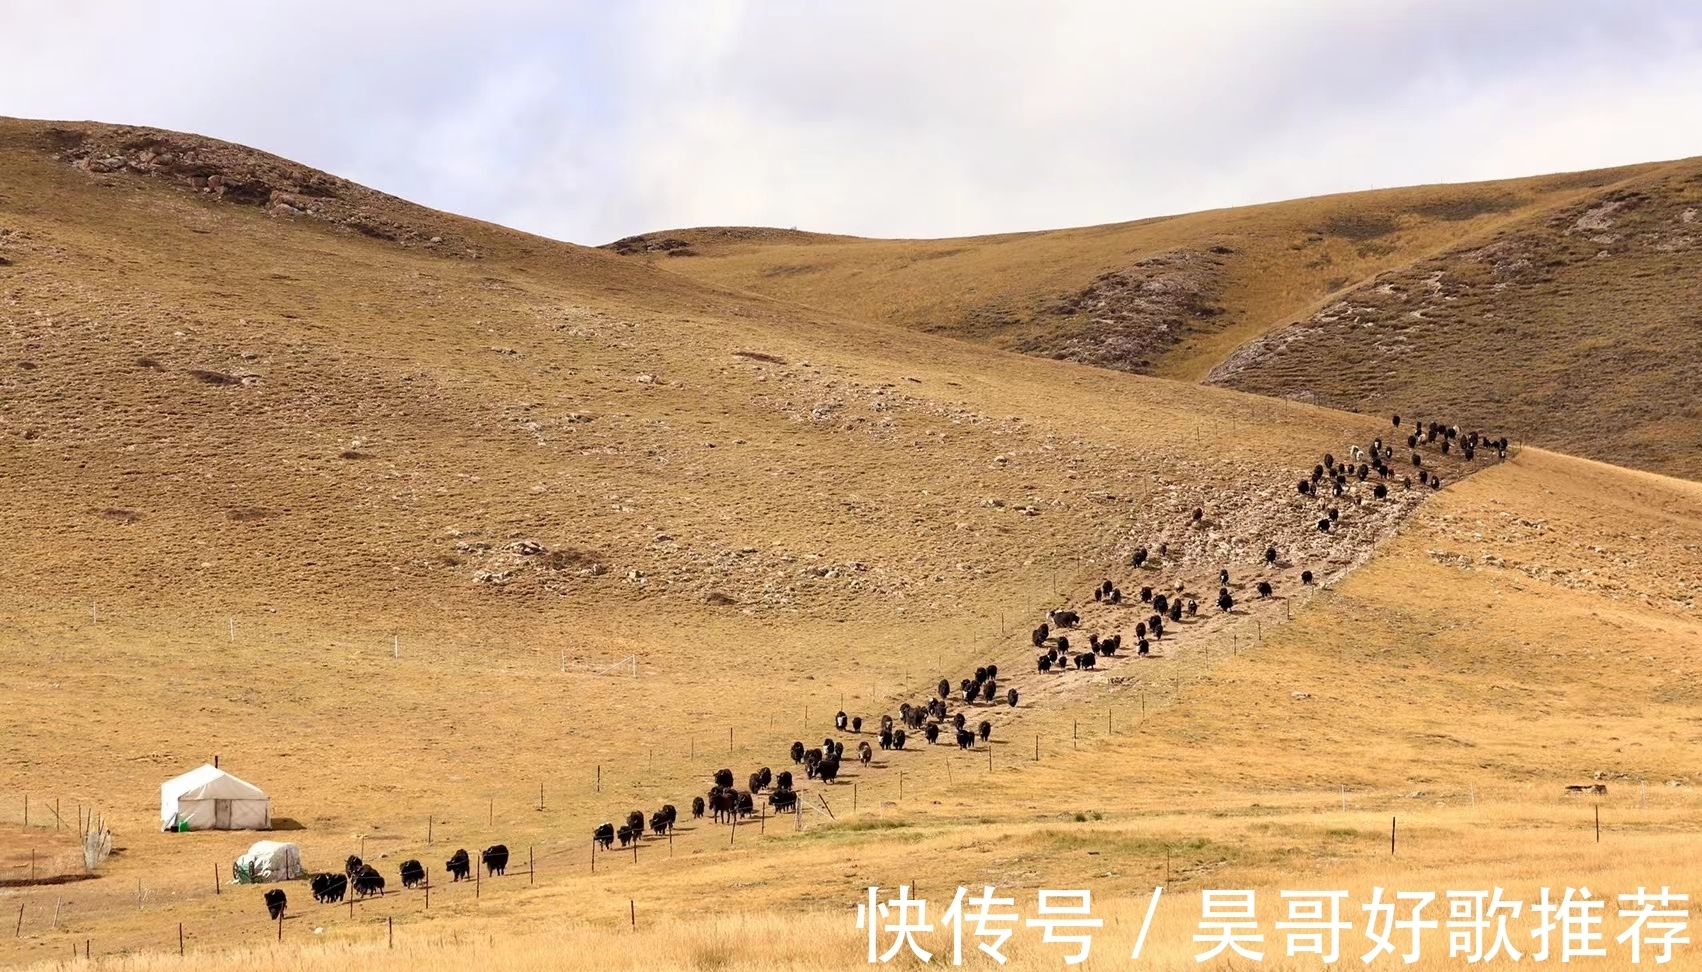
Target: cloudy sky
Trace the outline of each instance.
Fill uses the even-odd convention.
[[[241,3],[0,0],[0,114],[124,122],[188,130],[257,146],[426,204],[577,242],[599,243],[640,231],[691,225],[758,224],[882,236],[940,236],[1085,224],[1375,186],[1484,179],[1702,154],[1702,5],[1688,0],[1216,0],[1072,3],[694,0],[683,2],[252,0]]]

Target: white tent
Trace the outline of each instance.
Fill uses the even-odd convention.
[[[259,788],[213,766],[209,763],[167,782],[161,786],[161,817],[164,830],[246,829],[270,830],[269,796]]]
[[[268,841],[261,841],[252,845],[248,851],[234,862],[239,881],[246,883],[261,883],[294,880],[302,877],[304,873],[299,848],[295,843]]]

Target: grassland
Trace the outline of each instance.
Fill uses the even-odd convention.
[[[0,400],[8,586],[0,597],[0,866],[27,844],[62,845],[21,802],[102,809],[120,848],[95,881],[0,893],[0,919],[23,904],[20,937],[0,936],[0,962],[58,964],[82,943],[107,966],[134,968],[839,968],[863,963],[850,909],[865,886],[911,883],[937,902],[958,884],[996,883],[1028,903],[1039,887],[1091,887],[1107,924],[1091,964],[1124,964],[1153,884],[1168,888],[1150,948],[1161,967],[1190,967],[1201,889],[1254,886],[1272,908],[1279,887],[1407,887],[1694,884],[1694,676],[1702,486],[1527,449],[1504,465],[1435,457],[1449,488],[1360,504],[1352,486],[1337,531],[1313,529],[1321,505],[1292,490],[1318,456],[1385,433],[1383,419],[1026,356],[694,281],[632,258],[541,241],[361,193],[231,149],[220,164],[337,189],[327,219],[194,191],[163,175],[74,168],[66,137],[14,122],[0,136],[0,225],[9,230],[0,281]],[[991,660],[1024,702],[977,711],[995,723],[993,745],[968,752],[917,744],[806,790],[810,811],[733,829],[700,821],[592,866],[586,839],[596,824],[702,793],[714,768],[786,767],[785,746],[829,735],[835,709],[872,717]],[[491,881],[393,895],[351,908],[314,906],[296,885],[280,944],[252,888],[213,890],[213,877],[253,835],[156,833],[158,783],[213,756],[266,788],[312,868],[357,852],[385,868],[502,840],[538,867]],[[1079,605],[1089,630],[1127,632],[1144,613],[1085,599],[1099,578],[1210,591],[1226,567],[1242,608],[1178,624],[1153,660],[1111,659],[1100,672],[1039,676],[1026,635],[1046,606]],[[1059,954],[1020,931],[1012,950],[1023,968],[1056,964]],[[79,137],[117,144],[165,136],[89,128]],[[1137,573],[1127,552],[1162,542],[1169,553]],[[1606,797],[1566,796],[1565,784],[1600,781]],[[1387,858],[1388,817],[1400,818],[1401,852]]]

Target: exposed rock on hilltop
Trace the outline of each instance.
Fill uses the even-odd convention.
[[[456,257],[479,257],[471,241],[453,231],[438,214],[355,183],[253,149],[205,137],[140,127],[76,124],[49,128],[45,134],[56,157],[92,174],[129,174],[168,180],[186,189],[228,202],[257,206],[274,217],[309,217],[376,239]]]
[[[692,250],[690,242],[676,237],[653,238],[642,235],[625,237],[606,246],[620,255],[630,255],[640,253],[661,253],[671,256],[687,256],[696,255],[696,251]]]

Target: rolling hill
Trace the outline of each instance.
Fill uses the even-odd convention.
[[[1563,871],[1604,887],[1693,883],[1698,778],[1693,768],[1702,486],[1527,447],[1509,456],[1398,449],[1383,498],[1376,473],[1303,495],[1296,482],[1393,434],[1385,417],[1016,352],[871,313],[836,285],[766,292],[698,268],[756,260],[767,246],[822,253],[876,245],[753,231],[627,254],[560,243],[433,211],[241,146],[151,128],[0,120],[0,573],[0,915],[18,915],[0,962],[46,968],[75,946],[114,969],[835,968],[866,964],[850,910],[866,886],[907,884],[947,901],[954,886],[1091,887],[1108,925],[1088,967],[1124,965],[1153,885],[1172,896],[1156,927],[1160,967],[1197,968],[1188,945],[1203,888],[1256,887],[1271,910],[1280,886],[1501,883],[1523,895]],[[401,860],[425,861],[435,887],[322,906],[292,882],[288,920],[269,923],[255,888],[213,887],[251,833],[159,834],[158,783],[211,757],[272,792],[273,813],[316,870],[358,853],[393,877]],[[686,813],[719,767],[747,773],[796,769],[805,809],[725,826]],[[853,762],[880,717],[932,695],[940,678],[986,738],[965,749],[921,741]],[[119,850],[92,878],[55,884],[17,880],[26,866],[66,868],[66,817],[94,807],[111,823]],[[1071,641],[1121,634],[1124,650],[1091,668],[1037,671],[1031,629],[1055,606],[1082,614]],[[1537,201],[1460,218],[1398,217],[1430,254],[1537,213]],[[587,846],[593,827],[666,804],[683,811],[677,830],[607,854]],[[441,861],[501,841],[515,852],[508,876],[450,884]],[[1143,589],[1199,601],[1138,658]],[[848,745],[838,781],[804,780],[787,747],[827,736]],[[1570,206],[1643,170],[1540,183]],[[1588,807],[1564,787],[1602,781],[1603,843],[1587,842]],[[963,704],[958,679],[997,664],[997,699]],[[1030,935],[1013,943],[1016,967],[1056,967],[1059,953]],[[963,295],[944,278],[914,285],[944,306]],[[1404,835],[1398,866],[1385,857],[1391,815]],[[1104,578],[1119,584],[1118,605],[1089,595]],[[859,733],[834,727],[838,710],[866,721]],[[1451,416],[1413,388],[1425,419]]]
[[[749,228],[708,228],[660,232],[618,241],[605,249],[716,285],[1032,354],[1121,370],[1213,383],[1378,415],[1405,410],[1509,426],[1531,443],[1634,467],[1694,478],[1702,475],[1702,387],[1692,366],[1699,358],[1693,220],[1702,184],[1702,163],[1688,161],[1473,184],[1381,190],[1084,228],[949,240],[873,240]]]

